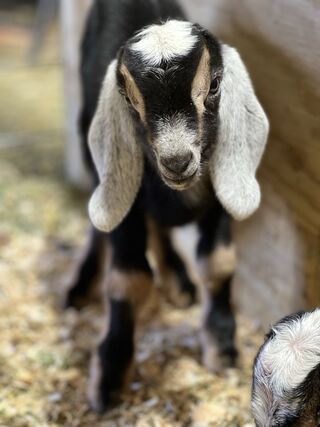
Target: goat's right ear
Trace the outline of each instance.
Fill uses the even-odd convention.
[[[89,145],[94,163],[98,172],[100,183],[93,193],[89,203],[89,216],[94,226],[100,230],[110,232],[120,223],[127,214],[132,206],[140,186],[143,173],[143,157],[142,150],[137,141],[134,124],[126,101],[119,91],[117,80],[117,59],[109,65],[103,84],[97,109],[90,128],[89,137]]]
[[[218,198],[226,210],[236,219],[242,220],[248,217],[258,208],[260,201],[260,188],[255,176],[257,168],[261,160],[269,132],[269,123],[265,113],[256,96],[249,75],[243,62],[237,51],[229,46],[222,44],[223,65],[224,69],[221,84],[221,96],[219,110],[220,123],[218,140],[210,163],[212,181]]]

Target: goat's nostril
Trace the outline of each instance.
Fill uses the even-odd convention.
[[[166,168],[172,172],[176,173],[180,173],[184,172],[187,168],[192,158],[192,152],[188,152],[186,153],[172,156],[168,157],[161,158],[161,162]]]

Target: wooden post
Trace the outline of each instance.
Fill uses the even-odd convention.
[[[86,16],[92,0],[60,0],[61,41],[63,62],[64,78],[65,109],[66,123],[65,168],[67,178],[74,184],[82,188],[88,188],[89,182],[89,178],[84,166],[79,138],[78,127],[78,120],[81,103],[81,94],[79,80],[79,65],[80,53],[79,48]]]
[[[262,185],[262,206],[250,220],[237,224],[237,240],[239,251],[239,266],[237,276],[235,301],[241,309],[266,325],[271,322],[304,306],[313,307],[320,305],[320,92],[320,58],[319,51],[320,29],[320,3],[313,0],[272,0],[261,2],[230,0],[180,0],[187,8],[190,19],[199,22],[225,41],[238,49],[251,74],[257,93],[270,119],[271,133],[259,174]]]

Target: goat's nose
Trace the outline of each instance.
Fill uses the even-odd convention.
[[[165,157],[161,157],[161,162],[166,168],[172,172],[176,173],[180,173],[184,172],[187,168],[192,158],[192,152],[190,151],[182,154]]]

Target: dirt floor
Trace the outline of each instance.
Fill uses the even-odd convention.
[[[78,262],[88,226],[86,215],[86,197],[77,193],[67,185],[63,178],[63,120],[61,72],[57,51],[56,33],[50,34],[38,64],[31,66],[26,64],[25,57],[30,41],[30,24],[33,14],[29,9],[16,13],[0,11],[0,187],[0,427],[72,426],[217,426],[222,427],[253,426],[249,409],[252,361],[262,338],[249,321],[239,316],[238,339],[242,357],[240,368],[227,371],[219,377],[209,373],[201,366],[198,337],[199,311],[198,306],[185,310],[177,310],[162,302],[159,315],[142,334],[137,349],[134,379],[120,406],[103,417],[93,414],[88,408],[86,401],[86,384],[89,357],[101,326],[101,306],[91,305],[79,312],[60,310],[61,289],[69,283]]]

